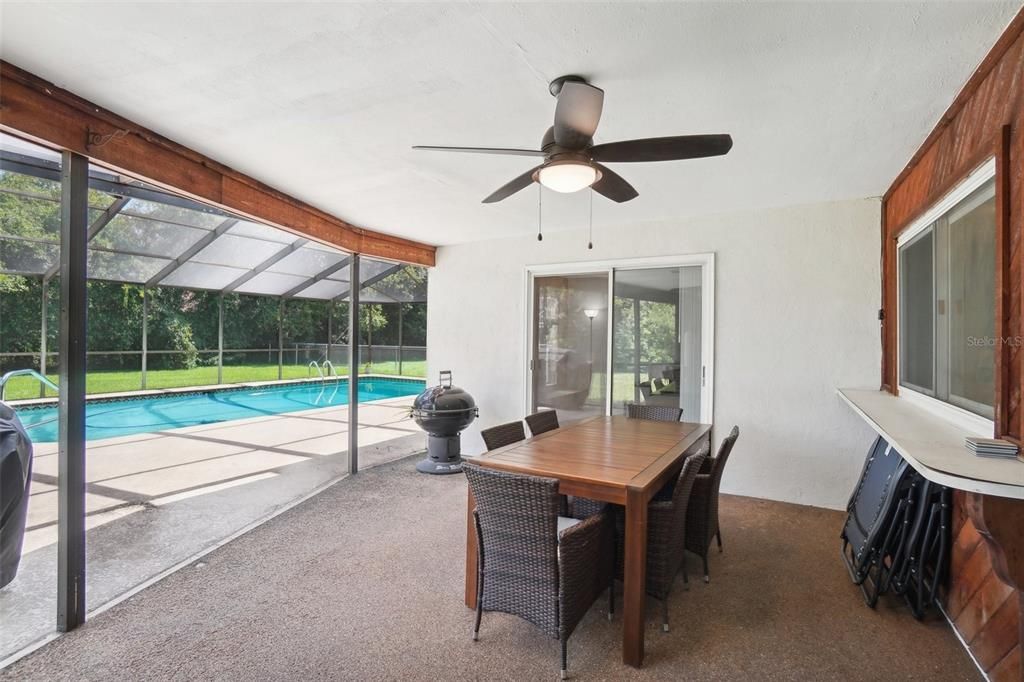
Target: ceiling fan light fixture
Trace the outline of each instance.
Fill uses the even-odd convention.
[[[539,169],[536,179],[540,184],[549,189],[562,193],[572,193],[589,187],[599,180],[601,176],[600,170],[591,165],[576,161],[553,162]]]

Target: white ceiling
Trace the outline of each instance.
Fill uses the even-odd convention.
[[[640,197],[622,206],[595,197],[594,225],[621,225],[726,211],[880,195],[904,165],[1012,17],[1021,2],[669,4],[461,3],[405,4],[20,3],[0,2],[0,56],[25,69],[355,224],[435,244],[448,244],[536,231],[538,194],[532,188],[496,205],[481,205],[481,198],[531,166],[531,158],[412,152],[412,144],[536,147],[552,118],[555,101],[546,91],[550,78],[577,72],[607,91],[597,142],[663,135],[728,132],[734,136],[734,150],[725,158],[655,164],[620,164],[615,168],[638,188]],[[585,226],[588,194],[544,194],[545,231]]]

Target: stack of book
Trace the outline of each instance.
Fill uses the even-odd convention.
[[[1018,453],[1018,447],[1011,442],[1001,439],[997,439],[974,437],[966,437],[966,448],[977,456],[1012,459],[1017,457]]]

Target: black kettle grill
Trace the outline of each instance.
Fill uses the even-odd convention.
[[[461,388],[452,385],[451,371],[440,371],[439,385],[425,389],[415,400],[410,415],[428,435],[427,457],[416,465],[418,471],[431,474],[449,474],[461,472],[461,457],[460,434],[478,415],[478,409],[472,396]]]

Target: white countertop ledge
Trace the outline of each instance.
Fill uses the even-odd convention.
[[[861,389],[837,389],[839,396],[880,435],[891,445],[925,478],[936,483],[957,489],[1008,498],[1024,499],[1024,461],[977,457],[965,448],[964,440],[967,434],[960,428],[908,401],[879,390]]]

